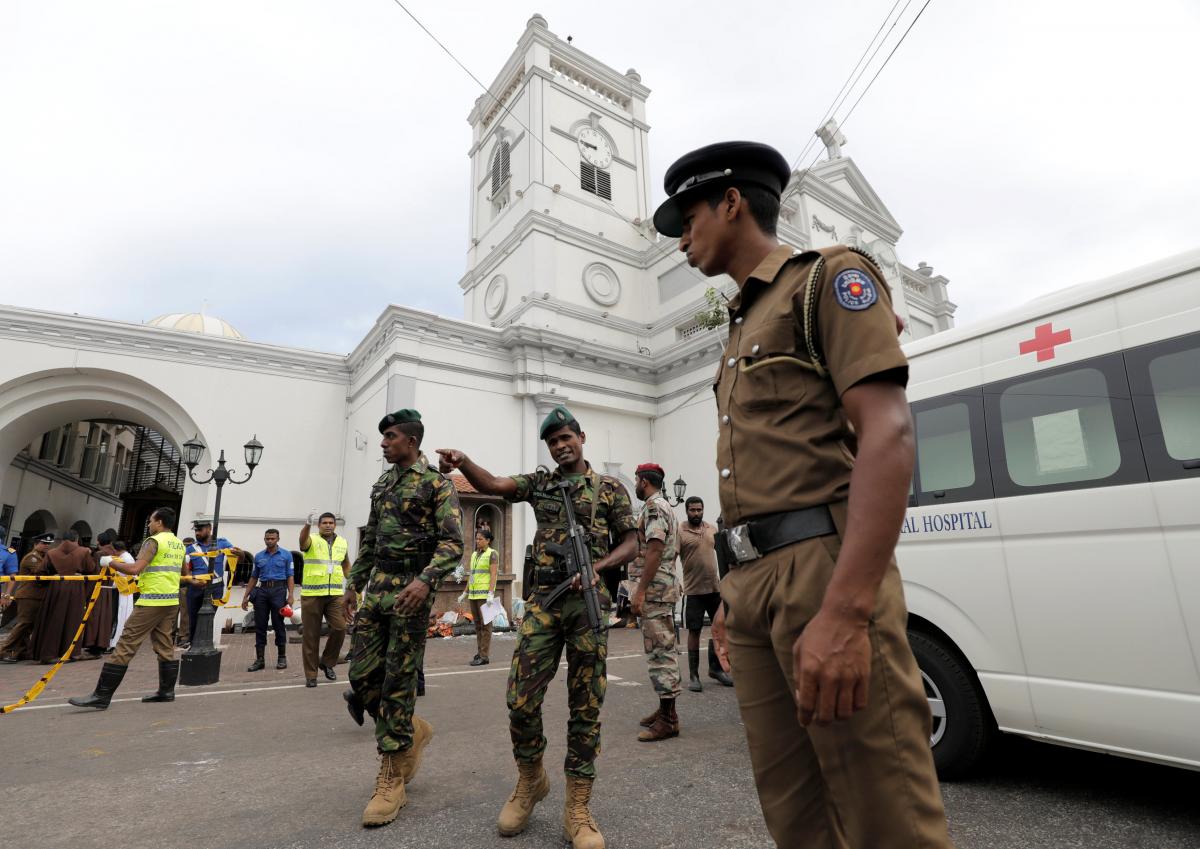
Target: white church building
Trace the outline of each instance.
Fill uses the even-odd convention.
[[[469,113],[470,223],[461,319],[390,305],[350,353],[323,353],[256,343],[210,315],[173,315],[142,324],[0,306],[0,505],[12,532],[36,526],[59,531],[83,524],[95,532],[120,526],[136,437],[155,432],[166,438],[158,473],[142,463],[143,485],[171,487],[160,471],[167,454],[181,492],[181,530],[193,518],[211,514],[215,488],[179,480],[177,448],[195,435],[210,449],[198,471],[211,467],[221,449],[239,474],[245,472],[241,446],[254,434],[267,448],[250,484],[224,488],[220,533],[254,550],[266,527],[279,527],[290,539],[313,507],[336,512],[353,547],[367,518],[369,488],[383,470],[376,425],[384,413],[404,406],[420,409],[427,427],[426,448],[457,446],[497,474],[523,472],[549,461],[536,425],[556,403],[572,408],[587,434],[586,455],[595,468],[631,483],[633,467],[652,458],[706,501],[710,518],[716,516],[715,408],[710,387],[725,331],[696,321],[710,284],[734,291],[731,279],[709,281],[687,266],[674,241],[653,231],[646,87],[636,71],[618,72],[557,37],[539,14],[530,19],[511,57]],[[911,340],[952,326],[955,306],[947,299],[947,281],[922,263],[915,270],[901,263],[896,248],[902,229],[843,147],[845,140],[832,123],[818,130],[827,157],[794,175],[784,194],[779,238],[801,249],[846,242],[877,256]],[[520,571],[520,553],[532,535],[532,512],[521,506],[498,535],[506,572]],[[275,407],[306,411],[304,416],[255,419],[253,412],[268,389]],[[487,410],[486,426],[470,411]]]

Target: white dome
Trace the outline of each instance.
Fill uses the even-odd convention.
[[[174,330],[235,339],[244,339],[245,337],[231,325],[222,319],[202,313],[174,313],[161,315],[147,322],[148,325]]]

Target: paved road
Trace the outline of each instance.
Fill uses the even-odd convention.
[[[376,773],[372,734],[349,721],[340,698],[345,682],[304,689],[297,645],[291,646],[291,670],[244,673],[252,654],[250,636],[226,637],[222,684],[207,688],[183,688],[173,705],[141,705],[135,698],[156,683],[153,655],[139,655],[109,712],[97,713],[63,706],[67,695],[89,691],[100,668],[96,661],[69,664],[32,708],[0,718],[0,814],[5,845],[86,849],[199,847],[423,847],[559,847],[566,706],[561,676],[545,703],[553,790],[526,834],[505,841],[495,836],[493,822],[514,781],[503,699],[509,638],[495,638],[496,664],[475,671],[462,665],[474,651],[471,639],[431,641],[427,661],[430,688],[418,708],[438,729],[401,819],[387,828],[367,832],[357,825]],[[637,719],[654,705],[636,632],[612,634],[610,672],[595,813],[613,849],[742,848],[771,846],[757,810],[733,692],[715,685],[681,700],[682,737],[652,746],[635,742]],[[1200,774],[1011,740],[1002,747],[986,778],[943,786],[953,834],[960,849],[1168,847],[1200,847]],[[0,698],[11,702],[44,668],[24,664],[0,667]]]

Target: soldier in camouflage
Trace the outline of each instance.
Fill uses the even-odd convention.
[[[429,617],[436,589],[461,560],[463,549],[460,506],[453,484],[429,464],[419,450],[425,431],[418,412],[405,409],[386,416],[379,424],[384,458],[393,465],[372,487],[369,517],[358,556],[350,572],[344,598],[348,617],[353,617],[359,593],[364,597],[357,615],[354,657],[349,672],[351,690],[344,694],[352,717],[361,725],[364,711],[373,716],[381,765],[375,791],[363,814],[363,826],[390,824],[406,802],[405,785],[416,775],[423,749],[434,735],[432,725],[414,714],[418,670],[422,664]]]
[[[603,849],[605,843],[588,808],[595,774],[594,761],[600,750],[600,712],[606,689],[607,633],[596,634],[589,629],[583,597],[578,591],[565,593],[549,606],[542,606],[547,593],[567,578],[564,564],[546,550],[548,544],[565,544],[567,537],[561,497],[554,485],[566,478],[572,485],[571,496],[578,522],[586,529],[595,572],[617,567],[633,558],[636,550],[635,521],[627,491],[617,479],[595,473],[582,456],[586,437],[569,410],[558,405],[541,424],[540,433],[558,467],[552,472],[541,468],[530,474],[498,478],[455,449],[439,449],[442,471],[459,468],[478,491],[532,504],[537,522],[530,581],[525,590],[532,591],[511,666],[507,692],[511,737],[519,774],[516,788],[497,818],[501,836],[513,836],[524,830],[535,805],[549,793],[549,782],[541,761],[546,747],[541,714],[544,697],[566,647],[569,709],[564,834],[575,849]],[[621,541],[609,550],[610,534]],[[608,599],[602,582],[596,588]]]
[[[675,565],[679,541],[677,516],[662,492],[666,472],[654,462],[639,465],[636,471],[636,496],[645,503],[638,520],[638,557],[629,571],[630,580],[637,583],[631,595],[631,612],[640,618],[650,678],[660,703],[656,711],[640,722],[644,729],[638,736],[638,741],[651,742],[678,736],[680,727],[675,702],[680,693],[680,675],[676,653],[676,634],[674,624],[674,609],[680,595]]]

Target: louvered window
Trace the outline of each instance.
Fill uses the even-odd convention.
[[[611,175],[606,171],[599,169],[584,161],[580,161],[580,170],[581,188],[602,198],[608,200],[612,199],[611,186]]]
[[[510,142],[501,140],[496,149],[491,164],[491,196],[495,196],[499,193],[510,177]]]

